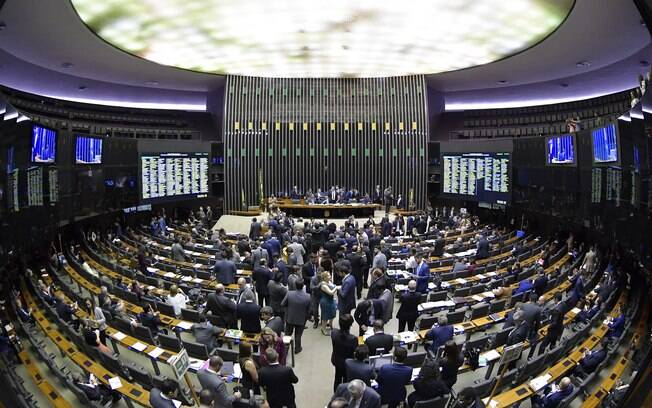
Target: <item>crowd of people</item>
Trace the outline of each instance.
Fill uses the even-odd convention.
[[[192,236],[183,237],[169,233],[164,216],[154,218],[159,234],[173,240],[170,252],[173,259],[187,260],[187,245],[194,240],[211,240],[217,256],[211,272],[218,282],[213,293],[193,300],[176,285],[171,286],[166,297],[156,297],[134,280],[129,286],[118,280],[115,285],[138,295],[140,300],[154,300],[168,303],[180,318],[182,309],[194,307],[200,312],[199,321],[191,327],[195,341],[212,350],[221,345],[224,329],[236,329],[261,336],[256,345],[243,340],[238,343],[238,360],[243,374],[233,392],[228,390],[222,371],[224,360],[214,355],[197,374],[202,390],[200,396],[203,406],[230,407],[239,399],[260,400],[257,406],[296,407],[294,387],[300,380],[288,362],[288,346],[283,337],[292,336],[296,355],[304,351],[303,332],[311,326],[329,338],[332,347],[331,360],[335,373],[329,407],[413,406],[417,402],[450,394],[457,381],[458,371],[465,361],[465,355],[455,342],[453,326],[442,315],[425,336],[429,355],[416,378],[412,379],[412,368],[404,363],[409,353],[384,328],[395,318],[400,332],[414,330],[422,295],[428,292],[428,282],[438,282],[427,263],[429,256],[441,256],[443,250],[455,252],[468,245],[476,250],[473,255],[457,259],[451,271],[474,270],[477,260],[488,257],[492,244],[503,232],[495,228],[480,227],[479,220],[466,214],[442,214],[424,214],[406,218],[385,216],[378,224],[372,217],[360,224],[352,217],[339,227],[328,221],[293,219],[280,212],[263,223],[253,218],[248,236],[241,235],[235,241],[223,231],[209,231],[205,213],[190,217]],[[559,292],[552,303],[543,298],[549,277],[545,271],[551,254],[564,244],[557,242],[543,250],[534,266],[535,276],[519,282],[514,292],[498,285],[492,291],[497,298],[522,293],[530,295],[507,315],[503,328],[511,328],[506,345],[529,340],[533,346],[530,353],[540,355],[557,344],[564,329],[564,315],[574,307],[581,309],[573,325],[579,328],[597,314],[619,279],[619,269],[609,266],[592,296],[587,298],[584,285],[598,266],[597,252],[591,247],[579,267],[569,271],[570,289],[565,299]],[[52,288],[38,281],[42,297],[51,301],[61,319],[81,328],[86,343],[101,352],[111,353],[106,344],[106,311],[148,328],[153,333],[167,333],[157,311],[144,302],[142,313],[135,317],[127,315],[122,301],[109,295],[106,286],[101,287],[98,304],[91,298],[82,305],[71,304]],[[619,336],[624,328],[624,314],[620,313],[610,324],[607,339],[600,348],[586,353],[573,375],[586,376],[603,360],[610,340]],[[390,259],[403,258],[409,281],[404,291],[395,291],[388,272]],[[561,400],[571,386],[563,379],[558,386],[534,398],[533,403],[549,408],[552,401]],[[154,408],[168,407],[177,390],[164,385],[152,390],[150,401]],[[457,406],[471,408],[484,406],[471,386],[456,392]],[[452,229],[475,232],[465,242],[460,239],[445,246],[445,234]],[[136,266],[147,276],[151,260],[147,247],[138,250]],[[435,245],[424,246],[417,240],[402,245],[398,253],[391,248],[402,238],[410,236],[428,240]],[[517,261],[507,269],[507,276],[519,276],[523,269]],[[543,321],[550,321],[546,336],[538,343],[536,338]],[[376,367],[370,360],[389,354],[392,362]],[[92,269],[72,247],[69,254],[85,268]],[[80,321],[74,317],[77,306],[88,314],[88,319]],[[238,274],[243,265],[252,271],[250,281]],[[524,249],[519,242],[511,252],[515,259]],[[237,284],[237,294],[227,293],[226,286]],[[126,232],[116,228],[112,233],[117,237]],[[414,391],[406,392],[410,383]]]

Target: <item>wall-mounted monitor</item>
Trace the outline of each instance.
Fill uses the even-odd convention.
[[[575,136],[571,134],[566,134],[564,135],[548,137],[546,139],[546,165],[576,165],[576,151]]]
[[[634,171],[637,173],[641,172],[640,171],[640,155],[638,146],[634,145],[633,148],[633,159]]]
[[[510,153],[504,152],[490,153],[442,153],[442,159],[444,168],[442,193],[454,195],[466,200],[474,200],[487,203],[504,205],[511,201],[511,182],[510,178],[511,172]]]
[[[57,131],[38,125],[33,125],[32,129],[31,144],[31,163],[43,163],[45,164],[54,163],[56,159],[56,147]]]
[[[103,140],[99,138],[77,135],[76,137],[75,160],[75,164],[102,164],[102,146]]]
[[[615,124],[609,124],[609,125],[595,129],[592,132],[593,163],[617,163],[619,159],[617,133]]]

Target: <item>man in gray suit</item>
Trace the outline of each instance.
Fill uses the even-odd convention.
[[[311,297],[303,290],[304,284],[303,279],[298,279],[295,284],[297,290],[289,291],[281,303],[286,309],[286,333],[291,336],[294,332],[295,338],[295,353],[300,353],[302,350],[301,338],[307,321],[310,315]]]
[[[260,264],[260,260],[265,259],[268,263],[270,260],[269,255],[266,249],[261,247],[258,241],[254,241],[256,242],[252,242],[252,250],[251,254],[252,264],[254,268],[258,267]]]
[[[347,383],[343,383],[338,386],[335,393],[331,399],[342,398],[349,402],[349,407],[370,408],[381,408],[381,399],[379,394],[372,388],[367,386],[362,380],[355,379]]]
[[[273,310],[275,315],[281,317],[281,319],[284,319],[284,309],[281,304],[286,295],[288,291],[286,287],[281,283],[284,275],[275,268],[271,271],[273,271],[274,275],[273,279],[268,282],[268,290],[270,302],[270,305]]]
[[[297,261],[297,265],[302,266],[304,263],[305,248],[299,243],[299,239],[296,235],[292,239],[292,243],[287,246],[290,248],[292,248],[294,256],[295,256]]]
[[[223,365],[223,359],[218,356],[214,356],[209,359],[209,365],[206,369],[202,369],[197,372],[197,376],[203,390],[206,389],[210,390],[213,394],[215,406],[228,408],[232,407],[233,402],[241,398],[241,392],[235,392],[232,396],[228,395],[227,387],[222,378],[220,371]]]
[[[209,322],[206,319],[205,315],[201,314],[199,318],[199,322],[192,325],[192,330],[197,342],[205,345],[209,353],[214,350],[217,346],[217,338],[225,329],[214,326]]]
[[[160,386],[160,388],[155,387],[151,389],[150,393],[149,402],[152,408],[176,408],[174,401],[177,395],[178,391],[178,387],[176,383],[172,380],[166,378]]]
[[[247,284],[246,279],[242,277],[238,279],[237,283],[239,287],[238,299],[237,303],[239,304],[250,298],[256,303],[256,297],[253,291]]]
[[[535,339],[541,322],[542,314],[542,307],[537,304],[538,298],[537,294],[533,292],[529,294],[529,301],[523,304],[521,308],[523,314],[523,318],[526,322],[530,330],[528,337],[528,339]]]
[[[178,238],[177,237],[172,245],[171,244],[171,249],[172,257],[175,261],[179,261],[182,262],[186,260],[186,256],[185,251],[180,242]]]
[[[237,271],[235,264],[231,259],[233,256],[233,252],[231,248],[228,248],[225,252],[225,258],[217,261],[213,267],[213,271],[217,281],[225,285],[229,285],[235,283],[235,278]]]

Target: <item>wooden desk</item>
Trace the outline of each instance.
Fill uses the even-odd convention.
[[[43,377],[35,363],[30,358],[26,351],[22,351],[18,353],[18,357],[25,367],[30,376],[39,389],[44,395],[52,406],[56,408],[72,408],[72,405],[60,395],[58,391]]]
[[[301,200],[297,203],[286,200],[284,201],[280,200],[277,204],[278,208],[291,215],[309,218],[346,218],[352,215],[356,217],[364,217],[373,216],[376,209],[381,208],[378,204],[325,204],[305,204],[304,200]]]
[[[110,378],[116,377],[116,375],[106,369],[101,365],[95,362],[77,349],[75,345],[67,340],[44,315],[38,308],[31,296],[26,289],[22,291],[27,305],[33,309],[32,315],[39,326],[50,339],[51,341],[55,343],[62,353],[76,364],[87,373],[93,374],[97,379],[108,386]],[[116,390],[126,399],[137,403],[146,407],[150,407],[149,400],[149,392],[144,389],[139,385],[131,383],[123,378],[119,378],[123,386]]]

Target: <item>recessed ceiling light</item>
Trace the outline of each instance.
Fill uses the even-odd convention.
[[[639,63],[640,65],[645,67],[650,65],[648,61],[646,60],[643,60],[639,61]]]
[[[590,66],[592,64],[588,61],[579,61],[581,62],[577,62],[576,65],[577,68],[585,68]]]
[[[498,80],[497,83],[502,85],[507,84],[510,82],[506,80]]]
[[[74,65],[73,63],[67,62],[63,62],[61,65],[61,67],[65,69],[69,69],[73,67]]]
[[[146,85],[150,86],[154,86],[159,85],[159,82],[155,80],[148,80],[150,81],[146,81],[145,84]]]
[[[566,88],[570,85],[567,83],[561,83],[560,86],[564,88]]]
[[[3,21],[1,22],[0,23],[0,31],[3,31],[7,27],[5,22]]]
[[[85,91],[87,88],[88,87],[84,85],[80,85],[78,88],[79,91]]]

